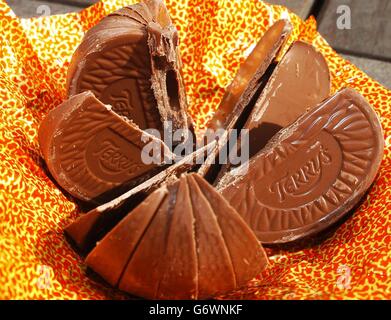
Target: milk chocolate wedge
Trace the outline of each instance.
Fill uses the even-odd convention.
[[[293,123],[300,116],[305,112],[325,99],[329,96],[331,84],[329,70],[326,62],[323,56],[311,45],[300,41],[295,41],[284,56],[275,69],[268,82],[258,98],[253,109],[248,118],[243,128],[248,130],[248,150],[240,156],[244,158],[246,154],[250,158],[263,148],[272,137],[280,130]],[[214,183],[217,184],[219,180],[232,166],[228,157],[227,165],[223,165]],[[242,140],[238,139],[235,149],[229,151],[235,155],[242,152],[241,145]]]
[[[243,63],[232,82],[227,89],[223,98],[215,114],[206,126],[211,129],[216,130],[219,128],[232,129],[239,117],[248,105],[258,89],[262,84],[262,78],[287,39],[292,31],[292,26],[288,20],[279,20],[269,28]]]
[[[65,233],[79,252],[84,254],[89,252],[97,242],[115,226],[128,212],[139,204],[151,193],[165,183],[173,182],[179,178],[181,174],[194,170],[207,156],[211,149],[213,149],[216,143],[212,142],[211,144],[199,149],[146,181],[109,202],[102,205],[79,217],[65,228]]]
[[[177,31],[162,0],[146,0],[139,3],[125,7],[107,16],[87,32],[81,44],[74,54],[70,64],[67,79],[68,96],[71,96],[84,91],[91,90],[103,103],[112,105],[115,112],[132,120],[142,129],[151,128],[162,129],[163,121],[171,121],[174,129],[187,129],[191,127],[191,121],[187,114],[187,105],[184,87],[180,70],[181,66],[178,45],[179,40]]]
[[[93,251],[86,258],[86,264],[112,285],[131,294],[152,299],[199,299],[208,298],[220,293],[227,292],[243,285],[262,271],[267,266],[267,258],[255,236],[244,221],[222,196],[217,193],[205,180],[193,173],[182,177],[172,184],[164,186],[153,193],[141,204],[131,212],[97,244]]]
[[[355,206],[374,181],[382,159],[384,144],[381,126],[374,110],[362,96],[352,89],[344,89],[299,118],[295,123],[283,130],[260,152],[250,160],[247,173],[244,165],[225,174],[218,184],[217,189],[243,217],[257,235],[261,242],[270,244],[290,242],[317,233],[338,221],[351,209]]]
[[[310,108],[316,105],[329,97],[331,88],[330,74],[326,60],[321,53],[317,52],[315,48],[311,45],[301,41],[295,41],[277,66],[258,99],[250,115],[243,128],[250,130],[250,157],[263,148],[272,137],[280,130],[293,123],[300,116]]]
[[[42,122],[39,131],[39,141],[43,156],[51,173],[56,181],[68,192],[75,197],[83,200],[100,202],[114,197],[123,187],[127,189],[146,180],[164,168],[165,161],[173,160],[174,156],[162,141],[142,131],[132,121],[127,121],[112,111],[111,107],[103,104],[90,92],[85,92],[72,97],[51,111]],[[150,158],[149,148],[143,149],[148,143],[156,148],[155,158]]]
[[[285,43],[292,31],[292,26],[288,20],[279,20],[269,28],[257,44],[251,53],[243,63],[240,68],[234,79],[227,89],[222,101],[213,117],[207,124],[207,128],[215,131],[218,129],[226,129],[226,134],[219,139],[219,144],[204,165],[200,168],[199,173],[211,180],[213,165],[217,160],[219,154],[219,150],[223,148],[228,139],[228,130],[243,126],[239,123],[246,120],[245,114],[249,112],[253,106],[253,99],[257,98],[258,92],[266,83],[273,67],[272,63]]]

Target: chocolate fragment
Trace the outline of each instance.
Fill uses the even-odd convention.
[[[311,45],[300,41],[295,41],[289,49],[275,69],[268,82],[259,97],[243,128],[249,130],[248,142],[249,146],[248,154],[249,158],[253,157],[258,151],[262,150],[271,138],[282,129],[293,123],[301,115],[325,99],[330,96],[331,85],[329,69],[323,56]],[[223,165],[214,183],[217,184],[219,179],[229,170],[233,167],[228,158],[227,165]],[[241,152],[240,147],[241,140],[239,139],[231,153],[237,154]]]
[[[221,128],[228,129],[232,129],[240,116],[262,83],[262,77],[288,38],[292,31],[292,26],[288,20],[279,20],[269,28],[243,63],[232,82],[227,89],[223,98],[216,112],[211,120],[207,124],[207,128],[215,130]]]
[[[272,137],[280,130],[286,127],[296,121],[298,117],[330,96],[331,86],[330,75],[326,59],[311,45],[301,41],[295,41],[277,66],[265,88],[263,90],[243,128],[250,130],[250,157],[263,148]]]
[[[265,84],[269,75],[271,64],[285,43],[292,31],[292,26],[288,20],[279,20],[269,28],[259,41],[254,49],[241,66],[234,79],[228,88],[216,112],[213,117],[207,124],[207,128],[215,131],[219,129],[225,129],[226,131],[219,139],[219,143],[204,164],[199,170],[199,174],[206,177],[209,182],[214,181],[215,168],[214,164],[218,161],[219,152],[224,147],[228,140],[229,136],[229,130],[234,129],[240,129],[243,124],[239,123],[246,120],[246,115],[251,109],[253,105],[252,101]]]
[[[207,157],[208,152],[216,145],[214,141],[211,144],[199,149],[148,180],[111,201],[96,208],[81,216],[65,228],[65,232],[68,237],[76,249],[82,253],[88,253],[98,241],[118,223],[128,212],[139,204],[151,193],[165,183],[173,182],[178,179],[181,174],[192,171],[201,161],[197,161],[197,159],[203,159]]]
[[[249,143],[248,158],[253,157],[256,153],[264,148],[268,142],[277,132],[291,124],[300,116],[311,108],[321,102],[329,96],[331,87],[330,74],[326,61],[322,55],[311,45],[301,41],[295,41],[277,66],[254,106],[243,128],[249,130],[248,143]],[[234,166],[227,160],[227,165],[223,165],[214,183],[217,184],[220,178]],[[239,139],[231,153],[237,154],[241,152],[240,147],[241,140]]]
[[[99,202],[109,200],[116,196],[123,189],[127,189],[146,180],[151,176],[164,169],[165,161],[173,160],[174,156],[162,141],[140,130],[133,122],[125,120],[112,111],[111,107],[103,104],[90,92],[85,92],[72,97],[51,111],[42,122],[39,131],[39,141],[43,156],[51,173],[56,181],[68,192],[75,197],[87,201]],[[160,153],[155,155],[154,163],[146,164],[142,157],[147,155],[143,148],[148,144],[153,144]]]
[[[220,195],[204,180],[196,174],[184,175],[172,184],[164,186],[153,193],[141,204],[124,218],[115,228],[103,238],[86,258],[87,265],[104,278],[111,285],[129,293],[146,298],[155,299],[199,299],[208,298],[220,293],[227,292],[245,284],[263,270],[267,264],[266,256],[254,234],[243,220],[224,198]]]
[[[112,105],[114,112],[133,120],[142,130],[152,128],[163,130],[163,121],[171,121],[174,130],[192,128],[191,120],[187,113],[187,105],[184,86],[180,70],[181,66],[178,45],[179,40],[177,31],[162,0],[147,0],[142,2],[123,8],[107,16],[87,32],[81,44],[74,54],[68,70],[67,85],[69,96],[88,90],[92,91],[103,103]]]
[[[295,123],[283,130],[273,138],[265,148],[250,160],[248,169],[243,165],[226,173],[216,186],[219,191],[242,216],[255,232],[262,243],[270,244],[287,243],[318,233],[339,220],[357,204],[374,180],[382,159],[384,143],[380,122],[372,108],[362,96],[352,89],[344,89],[299,118]]]

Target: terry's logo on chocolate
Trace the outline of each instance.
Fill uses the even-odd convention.
[[[86,149],[85,155],[88,166],[88,170],[99,179],[115,183],[122,182],[127,178],[132,179],[142,174],[151,168],[145,165],[141,161],[140,152],[140,148],[122,137],[115,132],[108,128],[101,131],[90,140]]]
[[[342,163],[342,152],[339,144],[333,136],[326,131],[322,131],[316,140],[312,140],[295,151],[289,154],[288,158],[277,164],[272,168],[263,174],[254,190],[259,201],[264,205],[270,208],[279,209],[289,209],[308,204],[327,192],[336,180],[341,169]]]
[[[100,165],[105,169],[106,169],[110,172],[115,173],[120,173],[129,170],[132,164],[129,158],[121,153],[120,148],[113,142],[109,140],[105,140],[101,145],[102,149],[92,154],[97,157]]]
[[[284,202],[288,196],[302,196],[310,192],[317,184],[321,178],[323,166],[331,164],[332,160],[331,156],[323,146],[323,145],[318,142],[310,148],[318,148],[319,150],[313,158],[309,160],[293,174],[289,174],[271,185],[269,189],[272,193],[276,193],[280,202]]]

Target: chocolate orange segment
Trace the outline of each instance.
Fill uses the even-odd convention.
[[[232,288],[236,287],[236,280],[233,266],[228,247],[221,228],[208,198],[204,196],[199,186],[192,176],[187,177],[188,186],[190,190],[189,199],[195,221],[194,228],[194,233],[196,234],[197,246],[197,251],[198,271],[197,275],[198,281],[198,296],[201,298],[209,297],[213,292],[223,292],[228,291]]]
[[[197,175],[188,178],[193,179],[198,183],[198,188],[209,202],[220,228],[225,242],[228,249],[234,272],[236,285],[237,287],[245,285],[248,279],[254,278],[259,272],[259,265],[267,265],[267,259],[265,253],[259,249],[260,245],[255,235],[244,220],[228,202],[222,201],[221,196],[208,182]]]
[[[162,130],[164,121],[171,121],[174,129],[185,129],[192,128],[191,120],[187,113],[187,102],[181,72],[181,63],[178,46],[179,40],[177,31],[170,18],[167,9],[162,0],[149,0],[125,7],[107,16],[87,32],[82,42],[73,55],[69,68],[67,78],[68,97],[89,90],[93,92],[103,103],[112,105],[115,112],[133,121],[142,129],[152,128]]]
[[[70,194],[80,199],[88,201],[98,200],[102,195],[106,199],[115,196],[115,193],[105,196],[107,192],[123,185],[130,187],[145,180],[151,175],[162,169],[165,161],[174,157],[162,141],[142,131],[133,123],[125,120],[113,112],[110,106],[105,105],[95,98],[91,92],[85,92],[72,97],[50,112],[41,124],[39,131],[39,140],[43,156],[51,173],[56,181]],[[143,149],[149,143],[155,144],[160,151],[155,160],[152,164]]]
[[[222,101],[213,117],[207,124],[208,128],[216,130],[222,128],[232,129],[242,112],[247,107],[255,93],[262,83],[262,78],[276,56],[291,33],[292,31],[292,26],[288,20],[279,20],[269,28],[243,63],[232,82],[227,89]]]
[[[143,203],[130,213],[109,233],[100,241],[87,257],[87,265],[102,276],[105,280],[112,284],[116,282],[119,289],[145,298],[158,299],[199,299],[211,297],[219,293],[231,291],[248,281],[264,269],[267,263],[266,255],[255,236],[240,216],[216,190],[200,177],[194,174],[183,176],[175,182],[162,187],[150,195]]]
[[[243,128],[250,130],[250,157],[263,148],[272,137],[280,130],[291,124],[299,118],[302,114],[329,97],[331,88],[331,84],[330,75],[327,63],[324,57],[311,45],[301,41],[295,41],[277,66],[257,101],[247,121]]]
[[[344,89],[339,92],[301,117],[293,124],[282,131],[259,153],[250,160],[248,167],[244,165],[226,173],[217,185],[217,189],[244,218],[263,243],[287,243],[319,232],[336,222],[357,204],[374,180],[382,159],[384,143],[381,125],[373,109],[361,95],[352,89]]]

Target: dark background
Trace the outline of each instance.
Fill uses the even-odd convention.
[[[391,89],[391,0],[273,0],[267,2],[286,6],[304,19],[313,14],[317,18],[319,31],[337,51],[372,77]],[[56,0],[52,1],[30,0],[6,0],[17,15],[23,17],[39,16],[37,9],[40,5],[45,4],[49,6],[52,14],[56,14],[79,11],[83,8],[99,1],[97,0]],[[338,17],[337,8],[341,5],[348,5],[351,10],[351,30],[338,30],[336,22]]]

